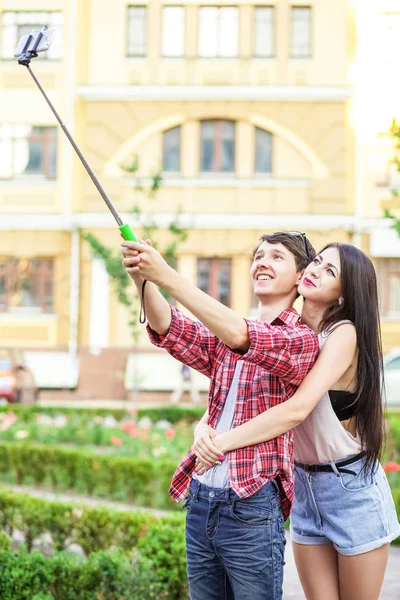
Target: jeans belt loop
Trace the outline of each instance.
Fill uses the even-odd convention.
[[[335,476],[340,477],[340,474],[338,468],[335,463],[336,462],[331,462],[330,465],[332,469],[332,471],[337,475]]]

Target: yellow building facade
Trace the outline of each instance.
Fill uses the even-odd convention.
[[[285,229],[306,231],[316,249],[331,241],[346,241],[362,246],[378,263],[386,310],[383,320],[385,349],[400,345],[400,281],[396,270],[400,254],[395,237],[381,257],[379,234],[387,238],[387,225],[381,220],[381,204],[390,190],[380,188],[368,163],[377,151],[376,138],[385,131],[384,122],[369,124],[368,115],[359,116],[367,83],[366,55],[359,52],[371,23],[359,18],[362,3],[337,0],[247,2],[240,0],[163,2],[158,0],[127,2],[123,0],[0,0],[0,340],[1,344],[39,350],[65,350],[80,356],[83,381],[95,372],[94,356],[103,370],[110,357],[120,356],[116,370],[121,372],[131,345],[126,312],[118,303],[110,280],[79,234],[88,230],[110,247],[119,248],[119,233],[111,216],[25,68],[11,56],[20,35],[47,24],[59,31],[50,53],[33,61],[31,66],[124,219],[140,233],[140,223],[131,211],[135,204],[158,224],[157,238],[161,247],[168,241],[168,226],[178,210],[190,233],[187,241],[178,248],[177,267],[183,274],[245,316],[255,308],[248,275],[252,251],[261,232]],[[146,185],[151,175],[162,170],[163,182],[155,201],[134,191],[134,181],[122,168],[139,156],[140,175]],[[144,332],[137,347],[141,352],[151,350]],[[361,135],[368,120],[369,133],[365,139]],[[381,1],[371,17],[383,11]],[[392,117],[387,109],[388,126]]]

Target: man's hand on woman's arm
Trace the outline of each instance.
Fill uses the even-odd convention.
[[[210,468],[216,461],[220,461],[225,459],[224,455],[217,449],[215,447],[212,441],[217,434],[217,433],[213,428],[208,425],[208,409],[198,423],[194,431],[194,441],[192,449],[198,459]]]

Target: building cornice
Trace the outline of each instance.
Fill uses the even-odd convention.
[[[384,219],[364,218],[356,222],[354,216],[342,214],[268,214],[264,213],[250,214],[196,213],[181,213],[180,218],[180,225],[199,230],[258,230],[284,229],[289,230],[322,231],[343,230],[349,232],[369,233],[377,229],[387,229],[391,224],[390,220]],[[108,212],[100,213],[78,213],[71,215],[39,214],[19,215],[1,214],[0,223],[0,231],[20,230],[29,231],[72,231],[76,229],[111,229],[117,226],[112,217]],[[151,216],[160,228],[167,228],[174,215],[170,213],[158,213]],[[123,221],[130,223],[133,229],[140,228],[140,223],[136,221],[131,214],[121,214]]]
[[[344,86],[272,86],[251,85],[247,86],[227,85],[222,86],[176,85],[140,85],[136,86],[128,85],[109,85],[105,86],[88,85],[77,87],[77,94],[86,101],[96,102],[107,101],[204,101],[208,100],[259,101],[327,102],[344,102],[353,96],[353,88]]]

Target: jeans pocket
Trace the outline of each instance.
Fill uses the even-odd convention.
[[[189,513],[192,505],[193,499],[193,497],[191,493],[189,492],[182,502],[182,509],[186,509],[186,513]]]
[[[370,473],[366,475],[363,471],[354,474],[346,473],[340,473],[340,481],[343,488],[347,491],[352,492],[363,491],[371,488],[376,485],[376,479],[374,475]]]
[[[273,507],[269,498],[264,498],[262,503],[259,501],[255,501],[251,498],[236,500],[231,504],[231,514],[232,518],[241,523],[250,527],[265,526],[271,523],[273,516]]]

